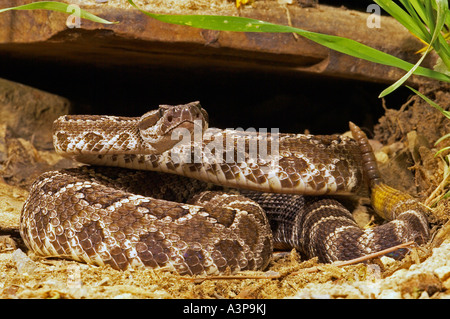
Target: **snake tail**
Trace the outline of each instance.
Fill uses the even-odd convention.
[[[357,142],[362,155],[362,161],[363,169],[365,173],[369,180],[370,186],[378,184],[382,182],[381,174],[380,174],[375,156],[373,150],[365,133],[358,126],[351,122],[349,122],[349,126],[352,133],[353,137]]]
[[[353,136],[360,148],[362,155],[363,169],[369,181],[371,192],[371,200],[372,206],[376,213],[383,218],[398,224],[400,228],[404,228],[403,232],[409,233],[408,237],[420,244],[425,243],[429,237],[429,229],[426,217],[431,210],[412,196],[402,191],[396,189],[385,184],[381,176],[372,148],[366,135],[358,126],[350,122],[349,125]]]

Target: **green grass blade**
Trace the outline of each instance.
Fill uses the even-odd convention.
[[[450,119],[450,112],[443,109],[443,108],[433,101],[418,91],[412,88],[413,87],[405,86],[407,87],[423,99],[429,104],[434,107],[438,110],[445,116]]]
[[[442,1],[437,0],[438,7],[437,13],[436,22],[433,21],[433,26],[430,28],[433,32],[432,38],[425,52],[416,64],[402,77],[393,84],[386,89],[382,91],[379,97],[383,97],[390,93],[399,87],[412,75],[422,62],[426,56],[431,50],[433,47],[433,45],[440,34],[440,32],[444,25],[445,21],[445,15],[446,13],[442,6]],[[432,7],[430,0],[424,0],[429,2],[428,5],[429,8],[433,8]],[[430,13],[429,17],[431,21],[435,14]]]
[[[431,1],[433,0],[424,0],[425,6],[425,10],[427,18],[428,16],[428,21],[427,25],[432,33],[435,29],[435,20],[433,7]]]
[[[70,4],[63,3],[54,1],[43,1],[39,2],[35,2],[28,4],[12,7],[0,9],[0,13],[5,12],[11,10],[48,10],[66,13],[71,14],[78,15],[75,9],[72,14],[72,12],[68,12],[67,9]],[[84,10],[80,9],[79,17],[85,19],[95,22],[105,24],[112,24],[118,22],[111,22],[94,15]]]
[[[437,156],[441,153],[445,151],[450,149],[450,145],[449,147],[445,147],[439,150],[435,153],[435,156]]]
[[[401,0],[401,2],[406,9],[418,28],[420,28],[422,33],[425,34],[429,34],[429,32],[426,26],[427,24],[428,26],[428,17],[425,13],[425,8],[424,10],[423,4],[421,0]]]
[[[429,44],[426,51],[415,65],[403,76],[393,84],[389,86],[389,87],[385,89],[379,94],[379,98],[381,98],[391,93],[403,84],[416,70],[422,62],[428,53],[431,49],[432,48]]]
[[[449,197],[450,197],[450,192],[448,192],[440,199],[443,200],[441,199],[445,199]]]
[[[391,55],[362,44],[353,40],[336,36],[317,33],[308,31],[293,27],[283,25],[279,25],[259,20],[243,17],[225,16],[203,15],[175,15],[157,14],[151,13],[141,9],[131,0],[127,0],[132,6],[148,16],[163,22],[194,27],[198,28],[223,31],[246,32],[296,33],[317,43],[342,53],[373,62],[390,66],[397,67],[408,72],[414,65]],[[422,67],[417,67],[413,74],[430,77],[445,82],[450,82],[450,76]]]
[[[423,5],[423,1],[421,0],[413,0],[407,1],[409,0],[403,0],[402,3],[405,7],[411,7],[412,5],[411,11],[408,10],[411,16],[412,15],[418,15],[423,22],[427,25],[428,25],[428,17],[425,13],[425,9]]]
[[[399,6],[391,0],[374,0],[377,4],[387,12],[394,18],[411,32],[419,38],[428,43],[431,39],[431,34],[427,31],[420,27],[414,19],[406,12]]]
[[[449,72],[450,70],[450,46],[444,38],[441,32],[446,30],[445,25],[447,22],[447,18],[450,17],[450,13],[448,5],[448,0],[435,0],[437,16],[436,28],[439,30],[438,39],[434,45],[436,52],[440,57],[443,61]],[[440,21],[440,17],[444,21]]]
[[[446,139],[450,137],[450,133],[447,134],[438,139],[435,143],[435,145],[439,144],[441,142]]]

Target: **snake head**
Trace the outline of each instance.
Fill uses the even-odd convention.
[[[201,107],[200,102],[196,101],[187,104],[171,106],[172,105],[160,105],[158,109],[145,113],[140,119],[138,126],[142,139],[147,143],[154,153],[161,153],[170,149],[182,139],[187,136],[192,137],[198,131],[201,137],[208,126],[208,116],[206,111]]]

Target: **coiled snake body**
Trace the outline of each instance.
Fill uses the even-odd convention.
[[[28,247],[40,255],[68,258],[98,265],[108,264],[117,269],[139,266],[170,268],[181,274],[197,275],[232,271],[264,269],[269,264],[273,247],[294,247],[308,257],[317,256],[321,262],[350,259],[411,240],[421,243],[428,241],[429,233],[424,207],[410,196],[390,188],[382,183],[367,139],[357,127],[352,127],[356,141],[342,136],[318,136],[294,134],[270,134],[211,129],[207,131],[207,115],[197,101],[186,105],[172,106],[164,105],[137,118],[102,116],[64,116],[54,122],[54,144],[57,152],[92,166],[44,173],[33,184],[21,216],[20,234]],[[373,206],[382,216],[393,221],[364,231],[358,227],[347,209],[334,198],[303,195],[363,194],[370,183]],[[218,191],[215,185],[243,189],[240,193]],[[273,150],[268,156],[259,150]],[[200,139],[195,135],[201,131]]]

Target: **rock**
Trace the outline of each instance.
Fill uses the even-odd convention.
[[[28,195],[28,192],[20,188],[13,186],[0,182],[0,230],[7,231],[17,231],[19,227],[21,208],[22,210],[23,203]]]
[[[437,277],[430,273],[425,272],[421,273],[414,274],[410,276],[405,280],[400,283],[400,290],[403,297],[416,299],[428,297],[442,290],[442,283]]]
[[[35,271],[37,267],[36,263],[29,258],[21,249],[16,249],[12,254],[12,259],[14,262],[16,266],[17,270],[20,274],[31,274]]]
[[[75,2],[66,1],[110,21],[117,21],[121,23],[108,25],[95,23],[82,19],[79,28],[68,29],[66,25],[68,15],[48,11],[36,12],[23,11],[18,14],[7,12],[0,15],[0,44],[6,44],[5,50],[10,50],[12,55],[20,53],[27,55],[32,54],[33,59],[58,59],[63,55],[65,66],[71,66],[78,62],[110,66],[145,68],[156,65],[173,65],[185,66],[187,62],[200,67],[246,67],[270,70],[277,67],[296,73],[317,74],[390,83],[403,75],[403,71],[347,56],[324,47],[302,37],[293,37],[291,33],[217,32],[213,38],[206,36],[204,30],[165,23],[147,17],[119,1],[104,3],[92,0]],[[173,1],[136,1],[137,5],[144,10],[157,13],[188,14],[213,14],[227,16],[239,15],[285,25],[289,25],[315,32],[347,37],[407,60],[416,61],[416,53],[423,45],[391,17],[383,16],[382,28],[367,28],[367,21],[372,14],[324,5],[316,5],[317,0],[301,0],[299,6],[295,0],[286,13],[286,1],[282,4],[272,1],[254,1],[253,5],[237,10],[234,1],[213,0]],[[5,7],[29,2],[24,0],[6,0]],[[125,51],[132,54],[133,58],[123,59]],[[18,43],[27,45],[18,47]],[[429,63],[427,58],[423,66]],[[414,75],[410,80],[415,81]]]
[[[52,149],[52,124],[55,119],[61,115],[68,114],[70,110],[70,103],[67,99],[34,88],[10,81],[4,79],[0,79],[0,126],[0,154],[4,153],[3,145],[6,134],[4,125],[6,125],[14,137],[20,137],[32,141],[34,146],[40,149]],[[2,158],[4,159],[4,155],[0,155],[0,163]]]
[[[450,278],[450,265],[447,265],[434,269],[434,273],[440,280],[445,281],[449,278]]]
[[[6,80],[0,78],[0,173],[2,178],[0,180],[12,185],[28,188],[36,177],[45,171],[59,168],[72,167],[72,161],[66,160],[54,153],[52,137],[52,123],[60,116],[71,112],[71,103],[65,98],[17,83]]]
[[[13,238],[9,235],[0,235],[0,252],[10,251],[15,249],[17,248],[17,244]]]
[[[3,167],[2,168],[2,163],[5,163],[8,157],[6,141],[6,134],[7,128],[6,124],[2,123],[0,123],[0,171]]]

